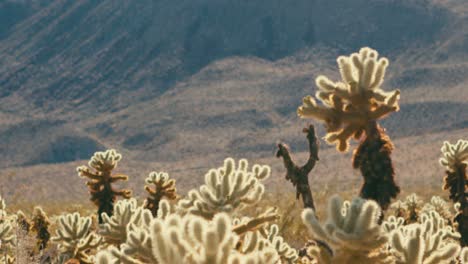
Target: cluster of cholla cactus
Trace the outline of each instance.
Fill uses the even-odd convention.
[[[99,222],[102,223],[102,214],[112,215],[113,211],[113,206],[117,196],[121,196],[128,199],[131,195],[130,190],[117,190],[113,188],[112,183],[121,180],[127,181],[128,176],[123,174],[113,174],[112,172],[116,167],[122,156],[114,150],[112,149],[104,152],[96,152],[88,163],[89,167],[83,166],[78,167],[77,169],[79,176],[88,178],[89,180],[87,183],[91,197],[91,201],[93,201],[98,208],[98,214]],[[94,168],[94,172],[90,169],[90,168]]]
[[[250,167],[247,160],[226,159],[221,167],[211,169],[205,174],[204,183],[198,188],[191,189],[185,196],[176,194],[176,181],[163,172],[151,172],[145,181],[146,199],[141,201],[131,195],[131,190],[116,190],[113,185],[116,181],[129,179],[127,175],[113,173],[122,156],[114,150],[94,153],[88,165],[77,167],[79,176],[87,178],[91,201],[99,207],[96,215],[84,215],[77,212],[48,217],[42,208],[35,206],[31,220],[24,213],[8,214],[4,199],[0,198],[0,263],[20,263],[19,232],[35,232],[38,252],[43,257],[39,263],[82,264],[153,264],[330,264],[334,263],[403,264],[468,264],[468,206],[466,169],[468,162],[468,141],[459,140],[454,146],[445,141],[440,162],[446,168],[447,174],[443,188],[449,190],[453,205],[436,195],[426,203],[414,193],[402,200],[389,203],[400,191],[394,180],[394,171],[390,155],[394,146],[377,121],[398,109],[399,91],[385,92],[381,89],[388,61],[369,48],[362,48],[360,52],[338,58],[342,81],[334,82],[322,75],[315,80],[319,89],[315,96],[323,103],[319,106],[312,97],[306,97],[297,113],[302,117],[311,117],[324,121],[327,131],[326,140],[337,145],[339,152],[348,151],[351,138],[361,141],[353,156],[353,167],[359,168],[365,180],[359,196],[347,202],[338,195],[330,197],[325,217],[320,214],[313,199],[308,177],[318,161],[319,142],[312,124],[303,130],[308,140],[309,152],[307,161],[301,167],[292,159],[289,148],[283,144],[278,144],[277,157],[282,158],[286,171],[286,178],[296,188],[296,199],[302,198],[304,209],[298,217],[309,231],[301,234],[308,242],[299,250],[292,246],[282,234],[278,220],[282,218],[279,208],[260,205],[265,193],[265,182],[272,172],[268,165],[255,164]],[[256,215],[250,215],[246,209],[256,207]],[[36,262],[29,254],[26,261],[30,263]],[[49,229],[56,234],[50,239]],[[383,213],[389,206],[391,212]]]
[[[367,48],[363,48],[357,53],[353,53],[349,57],[341,56],[337,59],[340,70],[342,81],[334,82],[324,76],[320,76],[315,80],[319,90],[315,95],[317,99],[321,101],[323,105],[318,105],[311,95],[303,98],[303,105],[299,107],[297,112],[300,117],[317,119],[325,123],[327,134],[325,138],[327,142],[336,144],[339,151],[344,152],[348,150],[350,138],[360,140],[360,144],[354,152],[353,161],[353,167],[360,170],[365,180],[360,193],[361,197],[376,200],[384,211],[389,206],[391,199],[396,197],[400,190],[394,179],[394,170],[390,154],[394,147],[384,129],[376,122],[392,112],[399,111],[398,103],[400,91],[385,92],[381,88],[388,63],[386,58],[378,58],[377,51]]]
[[[456,144],[451,144],[446,141],[441,149],[443,156],[440,160],[440,164],[446,168],[446,174],[443,187],[444,190],[449,190],[450,194],[450,198],[457,206],[458,211],[454,220],[457,224],[458,230],[462,236],[461,241],[463,246],[468,246],[468,176],[466,172],[468,163],[468,140],[458,140]]]

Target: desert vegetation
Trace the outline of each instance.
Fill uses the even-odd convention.
[[[468,141],[461,139],[455,143],[442,142],[440,164],[446,171],[446,175],[440,175],[440,186],[448,195],[449,201],[437,195],[425,200],[416,193],[398,197],[405,189],[396,182],[391,156],[395,147],[384,128],[379,124],[380,120],[399,110],[400,91],[384,91],[382,87],[389,60],[379,57],[378,52],[366,47],[357,52],[337,59],[342,80],[335,82],[321,75],[315,80],[319,89],[315,95],[305,97],[297,112],[300,117],[315,119],[325,124],[327,144],[335,144],[339,152],[349,151],[352,138],[359,143],[353,153],[352,166],[364,177],[360,191],[353,193],[313,193],[310,186],[314,179],[313,170],[319,159],[319,141],[313,124],[303,128],[309,148],[309,157],[302,167],[292,157],[290,148],[284,143],[278,144],[277,157],[282,159],[287,179],[296,189],[295,199],[302,199],[303,208],[298,211],[297,203],[275,202],[264,185],[271,177],[271,167],[266,164],[253,164],[245,159],[226,158],[222,164],[207,171],[202,185],[183,194],[177,191],[177,183],[167,172],[153,171],[140,184],[147,193],[145,200],[132,196],[132,191],[121,187],[130,176],[116,172],[123,156],[114,149],[94,153],[87,166],[77,167],[78,176],[86,178],[91,202],[97,209],[47,215],[47,209],[36,206],[31,214],[9,210],[8,202],[0,197],[0,263],[191,263],[195,264],[288,263],[304,264],[359,263],[461,264],[468,263],[468,204],[467,189]]]

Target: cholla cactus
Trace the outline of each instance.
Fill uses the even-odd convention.
[[[460,263],[463,264],[468,264],[468,247],[465,247],[461,250],[459,258],[460,259]]]
[[[27,234],[28,234],[31,228],[31,224],[28,220],[25,214],[20,210],[16,213],[17,219],[17,224],[20,229]]]
[[[211,169],[205,176],[205,185],[202,185],[199,190],[193,190],[188,193],[188,197],[179,201],[178,206],[179,210],[184,211],[210,219],[215,214],[219,212],[233,213],[236,210],[240,210],[245,207],[257,203],[263,197],[264,189],[264,185],[260,182],[270,176],[270,166],[256,164],[248,171],[248,162],[244,159],[240,160],[237,169],[233,159],[229,158],[224,161],[224,166],[217,169]]]
[[[0,256],[0,263],[5,264],[15,264],[16,262],[16,261],[15,257],[8,255],[2,255],[4,256]]]
[[[113,260],[118,261],[118,263],[141,263],[139,262],[148,263],[157,263],[157,260],[153,254],[152,250],[153,246],[152,245],[151,230],[150,228],[153,217],[150,211],[141,207],[136,209],[136,213],[134,215],[128,222],[126,226],[126,239],[120,246],[120,248],[112,247],[109,248],[108,257]],[[171,210],[170,205],[167,200],[161,200],[159,207],[158,214],[158,219],[164,219],[172,213]]]
[[[35,232],[36,232],[37,246],[38,250],[42,250],[46,248],[50,238],[50,234],[48,230],[50,223],[48,218],[46,214],[41,207],[35,207],[33,211],[32,221],[32,225],[31,230]]]
[[[406,203],[400,200],[398,200],[396,201],[390,205],[390,209],[392,209],[394,213],[394,216],[397,217],[406,218],[407,213],[408,209]]]
[[[53,242],[58,243],[58,247],[60,254],[66,256],[71,259],[75,259],[82,263],[93,263],[92,257],[89,255],[90,251],[96,248],[101,243],[101,238],[91,231],[91,227],[92,221],[91,217],[82,217],[77,213],[61,215],[59,219],[55,237],[51,237]]]
[[[175,179],[169,179],[169,174],[162,172],[151,172],[145,181],[147,185],[145,186],[145,190],[151,195],[146,199],[145,204],[145,208],[149,209],[152,213],[155,217],[159,208],[158,206],[161,199],[164,197],[171,200],[175,200],[177,198],[175,184]],[[154,186],[152,189],[152,185]]]
[[[316,94],[316,98],[322,102],[324,106],[319,106],[311,95],[303,98],[303,105],[298,108],[298,115],[303,118],[314,118],[325,122],[327,133],[325,138],[328,143],[336,143],[338,151],[343,152],[348,151],[350,138],[360,139],[364,136],[359,146],[354,153],[353,166],[360,169],[365,181],[361,191],[361,197],[376,200],[384,211],[390,203],[391,198],[395,198],[400,191],[394,180],[394,170],[390,155],[393,149],[393,144],[382,128],[377,124],[378,120],[399,109],[398,103],[400,91],[384,92],[381,88],[388,63],[386,58],[378,58],[377,51],[367,48],[362,48],[359,53],[353,53],[349,57],[341,56],[337,59],[340,70],[342,81],[334,82],[324,76],[320,76],[315,80],[319,90]]]
[[[385,251],[384,246],[387,242],[387,238],[378,223],[378,219],[381,213],[378,205],[372,201],[367,201],[361,198],[354,198],[351,203],[345,202],[339,196],[334,196],[329,200],[328,217],[325,224],[320,224],[317,219],[313,210],[309,209],[303,210],[302,217],[304,223],[313,234],[314,239],[330,248],[332,252],[325,250],[320,250],[315,253],[321,254],[314,257],[321,263],[391,263],[392,259],[391,255]]]
[[[12,222],[8,220],[4,220],[4,221],[0,223],[0,249],[4,249],[15,244],[16,236],[15,237],[14,227]]]
[[[112,149],[104,152],[96,152],[91,158],[88,165],[96,171],[92,172],[90,168],[83,166],[77,167],[77,171],[80,177],[85,177],[90,179],[87,183],[91,196],[91,200],[98,208],[99,223],[102,223],[102,213],[106,213],[107,215],[111,216],[113,212],[113,205],[117,196],[121,196],[125,198],[130,198],[132,192],[128,190],[115,190],[112,186],[113,183],[119,180],[127,180],[129,176],[122,174],[112,174],[112,170],[115,169],[122,156],[114,150]]]
[[[155,219],[151,227],[151,234],[154,241],[153,253],[160,262],[165,263],[226,263],[233,248],[237,240],[237,236],[232,231],[231,220],[228,215],[222,214],[217,214],[210,223],[201,218],[189,215],[182,217],[175,215],[171,215],[163,220]],[[188,230],[187,234],[184,230]]]
[[[0,223],[4,221],[6,217],[6,204],[3,198],[2,197],[1,195],[0,197]]]
[[[460,241],[462,246],[468,246],[468,194],[467,190],[468,184],[468,177],[466,171],[468,163],[468,140],[458,140],[456,144],[453,145],[446,141],[445,141],[441,150],[444,156],[440,160],[440,164],[446,168],[446,174],[444,181],[443,190],[450,190],[450,199],[455,203],[459,203],[459,210],[454,219],[458,226],[458,230],[462,236]]]
[[[202,218],[196,216],[190,215],[181,216],[176,214],[172,214],[164,219],[156,218],[152,220],[150,228],[150,237],[152,246],[151,253],[158,263],[215,263],[227,263],[229,257],[233,250],[238,238],[236,234],[231,231],[231,220],[227,214],[220,214],[215,216],[212,221],[208,221]],[[119,254],[114,248],[114,252],[104,253],[98,256],[98,263],[114,263],[124,254]]]
[[[451,223],[453,216],[453,215],[447,202],[442,198],[438,196],[433,196],[430,201],[429,203],[424,204],[423,209],[422,207],[421,212],[422,214],[427,213],[431,211],[436,211],[439,215],[445,219],[447,223]]]
[[[446,226],[444,219],[435,211],[431,211],[430,213],[421,215],[421,223],[415,223],[400,227],[392,232],[389,243],[398,257],[397,263],[414,264],[428,264],[451,263],[460,250],[460,246],[454,242],[460,235],[452,230],[451,226]]]
[[[424,204],[424,202],[414,193],[407,196],[404,202],[406,205],[407,210],[407,214],[405,218],[407,224],[415,222],[419,220],[420,213]]]
[[[387,233],[389,233],[403,226],[404,226],[405,220],[404,218],[400,217],[390,216],[389,218],[382,222],[382,229]]]
[[[103,222],[100,229],[99,234],[103,237],[105,242],[109,244],[119,245],[125,242],[127,238],[127,228],[129,224],[138,220],[143,212],[144,208],[138,207],[136,199],[132,198],[131,199],[118,201],[114,206],[114,213],[111,217],[104,213],[102,216]]]
[[[297,251],[284,241],[284,238],[279,235],[279,227],[276,225],[271,225],[268,234],[268,240],[276,250],[278,254],[284,262],[285,263],[293,263],[298,259],[298,255]]]

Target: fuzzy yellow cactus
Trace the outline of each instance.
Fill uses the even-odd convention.
[[[387,58],[378,58],[378,52],[367,47],[361,49],[358,53],[354,53],[349,56],[340,56],[337,60],[340,70],[342,81],[334,82],[324,76],[320,76],[315,80],[319,90],[315,96],[323,104],[319,106],[312,96],[308,96],[303,99],[303,105],[298,108],[297,114],[303,118],[313,118],[324,122],[327,130],[326,141],[331,144],[335,143],[339,152],[346,152],[349,147],[349,140],[353,138],[360,141],[359,147],[355,150],[353,158],[353,168],[360,169],[365,181],[361,189],[361,197],[375,200],[385,210],[389,206],[391,198],[395,198],[400,191],[394,180],[394,170],[390,155],[394,147],[390,139],[376,122],[391,113],[399,110],[399,102],[400,90],[386,92],[381,89],[388,63]]]
[[[387,238],[378,222],[381,212],[379,207],[375,202],[358,198],[354,198],[351,203],[345,202],[338,196],[334,196],[329,200],[328,215],[327,220],[322,225],[317,219],[312,209],[305,209],[302,214],[302,218],[304,223],[313,234],[313,238],[330,250],[316,250],[317,255],[313,257],[321,263],[392,263],[392,256],[385,249]]]
[[[224,161],[224,166],[220,168],[210,170],[205,176],[205,185],[203,185],[197,190],[192,190],[188,193],[188,197],[179,201],[178,206],[179,210],[184,211],[210,219],[215,214],[219,212],[233,213],[233,212],[254,204],[260,201],[263,196],[265,187],[261,182],[269,177],[271,170],[269,166],[255,164],[251,169],[248,169],[248,162],[244,159],[240,160],[237,168],[233,159],[229,158]]]
[[[397,263],[414,264],[440,264],[444,263],[448,264],[453,262],[460,251],[460,246],[454,241],[461,235],[453,231],[451,227],[446,225],[444,219],[434,210],[429,213],[422,214],[420,222],[413,223],[405,226],[401,226],[391,232],[390,237],[389,244],[394,251],[397,257]]]
[[[92,221],[91,217],[82,217],[77,213],[61,215],[57,224],[56,236],[52,237],[52,241],[58,244],[58,248],[61,255],[71,259],[75,259],[79,261],[79,263],[90,264],[94,262],[90,251],[97,248],[97,247],[101,242],[101,238],[92,231],[91,228]]]
[[[462,236],[460,241],[462,246],[468,246],[468,175],[466,172],[468,164],[468,140],[458,140],[456,144],[451,144],[446,141],[441,149],[443,157],[440,160],[440,164],[446,168],[446,174],[443,187],[444,190],[449,190],[450,194],[450,199],[455,203],[459,204],[457,213],[454,220],[456,222],[458,230]]]
[[[175,200],[177,197],[175,185],[175,179],[170,179],[168,174],[163,172],[151,172],[145,181],[147,185],[146,184],[145,189],[150,196],[146,199],[144,207],[148,209],[152,212],[153,216],[156,216],[159,208],[158,206],[161,199],[166,198],[170,200]]]
[[[89,167],[83,166],[77,167],[77,171],[80,177],[84,177],[90,179],[87,183],[91,196],[91,200],[98,208],[98,213],[99,223],[102,223],[102,213],[106,213],[107,215],[111,216],[113,212],[113,205],[117,196],[121,196],[125,198],[130,198],[132,192],[128,190],[117,190],[112,187],[112,183],[121,180],[127,181],[128,176],[123,174],[112,174],[112,172],[116,167],[123,156],[112,149],[104,152],[97,152],[93,155],[88,163]],[[89,168],[93,168],[94,172]]]

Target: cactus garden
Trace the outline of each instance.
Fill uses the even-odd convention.
[[[354,53],[338,57],[336,72],[342,78],[338,81],[320,74],[315,80],[316,88],[309,90],[316,95],[297,95],[297,118],[306,119],[307,126],[294,128],[304,133],[301,141],[308,151],[307,156],[295,157],[287,143],[276,143],[276,164],[268,164],[250,159],[235,159],[227,156],[221,164],[213,163],[204,175],[199,175],[202,184],[185,191],[178,190],[178,181],[171,177],[171,169],[148,171],[145,177],[124,174],[121,166],[126,156],[115,149],[102,150],[89,157],[89,163],[76,167],[76,173],[68,177],[81,177],[82,186],[73,186],[73,190],[88,190],[90,201],[83,201],[79,207],[59,203],[54,210],[38,204],[31,207],[23,206],[21,210],[11,209],[9,200],[0,195],[0,263],[17,263],[180,264],[332,264],[336,263],[403,264],[468,264],[468,138],[461,138],[457,141],[440,141],[440,160],[428,160],[424,162],[438,165],[446,172],[437,179],[439,190],[437,195],[424,197],[411,186],[399,182],[393,162],[398,146],[391,140],[392,132],[384,127],[381,120],[390,119],[394,113],[401,111],[399,101],[405,94],[399,90],[386,90],[384,81],[390,61],[375,50],[365,47]],[[321,149],[329,145],[335,146],[337,155],[353,152],[349,166],[360,175],[360,188],[350,188],[346,193],[326,191],[326,187],[317,182],[315,167],[326,159],[321,156]],[[287,191],[276,191],[267,185],[274,178],[280,178],[283,185],[292,188]],[[125,184],[132,178],[140,183],[138,189],[133,189]],[[278,164],[282,174],[273,173],[271,167]]]

